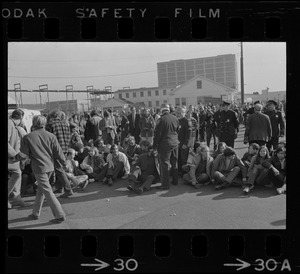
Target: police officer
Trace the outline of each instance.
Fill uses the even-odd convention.
[[[178,146],[179,142],[178,140],[179,122],[178,118],[170,113],[170,108],[168,104],[162,104],[161,109],[162,116],[158,121],[155,130],[154,134],[153,147],[158,152],[160,165],[161,169],[160,175],[161,181],[161,186],[157,187],[160,189],[169,189],[169,170],[171,164],[171,169],[173,177],[173,184],[176,185],[178,184]]]
[[[223,105],[223,109],[220,113],[219,119],[219,127],[220,131],[219,140],[220,142],[224,142],[229,146],[233,148],[234,148],[234,141],[237,137],[237,135],[239,128],[238,120],[236,112],[230,109],[229,108],[229,107],[231,103],[227,101],[223,101],[222,104]]]
[[[267,148],[271,151],[271,149],[276,150],[278,146],[279,138],[284,136],[285,125],[284,124],[282,113],[281,111],[275,109],[277,105],[277,103],[273,100],[269,100],[266,105],[267,111],[266,109],[265,114],[269,116],[271,122],[272,132],[272,136],[270,140],[267,144]]]

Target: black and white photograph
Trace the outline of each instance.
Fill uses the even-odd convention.
[[[8,42],[8,94],[7,98],[8,120],[8,229],[36,230],[79,229],[212,229],[218,230],[227,229],[280,230],[286,229],[286,76],[286,42],[279,42]]]

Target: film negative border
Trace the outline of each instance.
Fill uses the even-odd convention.
[[[179,273],[243,271],[250,272],[299,272],[300,266],[299,203],[296,197],[300,187],[296,183],[289,185],[290,195],[287,195],[287,229],[258,231],[246,230],[106,230],[44,230],[33,231],[25,230],[8,230],[6,221],[5,236],[6,272],[97,272],[107,273],[118,272],[175,272]],[[7,2],[2,4],[3,49],[7,52],[7,42],[30,41],[46,41],[73,42],[77,41],[114,42],[161,42],[180,41],[193,42],[224,41],[228,42],[239,41],[283,41],[287,43],[287,87],[289,102],[297,102],[299,86],[298,67],[300,60],[299,48],[300,18],[300,6],[298,1],[266,2],[251,2],[162,3],[158,5],[154,3],[44,3]],[[289,172],[293,179],[293,172],[297,171],[297,162],[290,161]],[[297,116],[297,110],[291,104],[289,108],[290,117]],[[288,141],[297,144],[297,137],[292,131]],[[290,159],[297,159],[297,148],[289,154]],[[4,89],[7,89],[7,80],[4,80]],[[7,73],[3,72],[3,79],[7,79]]]

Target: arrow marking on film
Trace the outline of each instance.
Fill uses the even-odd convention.
[[[96,271],[100,270],[109,266],[110,266],[109,264],[100,260],[95,258],[95,261],[99,262],[96,264],[81,264],[81,266],[94,267],[98,267],[94,270]]]
[[[229,263],[225,263],[224,266],[237,266],[240,268],[235,269],[238,271],[244,268],[246,268],[250,266],[252,264],[248,264],[250,263],[244,261],[237,258],[235,259],[237,260],[242,263],[240,264],[235,264]]]

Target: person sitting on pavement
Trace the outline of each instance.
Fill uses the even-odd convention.
[[[101,181],[104,177],[104,167],[106,163],[105,162],[102,155],[99,155],[98,150],[96,147],[91,147],[89,150],[89,155],[85,157],[83,161],[80,166],[83,171],[88,175],[89,181],[90,182]]]
[[[247,169],[241,159],[236,155],[236,151],[231,147],[227,147],[222,154],[218,155],[213,163],[211,174],[212,178],[212,182],[214,184],[216,180],[219,184],[214,188],[217,190],[223,189],[230,186],[230,185],[234,184],[234,181],[240,172],[242,172],[243,182],[246,182]]]
[[[219,142],[217,146],[217,150],[214,151],[211,156],[212,156],[213,159],[217,159],[215,158],[220,154],[222,154],[227,146],[225,142]]]
[[[80,170],[81,168],[80,166],[83,161],[88,154],[90,147],[82,145],[83,144],[78,144],[75,149],[76,153],[75,154],[74,160],[78,161]]]
[[[136,144],[134,136],[129,136],[128,141],[128,147],[127,145],[124,152],[127,157],[130,164],[133,162],[135,158],[135,154],[140,154],[140,145]]]
[[[245,165],[247,169],[247,173],[248,171],[248,170],[250,166],[251,160],[253,157],[254,156],[258,154],[258,151],[260,147],[259,146],[257,143],[251,143],[248,148],[248,150],[243,156],[241,159],[242,161]]]
[[[70,148],[67,153],[66,158],[66,164],[65,169],[67,177],[74,186],[74,188],[79,187],[83,190],[84,189],[85,189],[88,184],[88,175],[86,175],[83,171],[78,168],[79,164],[78,161],[74,160],[75,154],[75,150],[71,148]]]
[[[252,188],[254,187],[254,185],[255,181],[258,185],[263,183],[268,174],[268,169],[264,167],[263,163],[267,161],[266,160],[270,158],[268,148],[264,145],[259,148],[258,153],[258,154],[252,157],[248,172],[248,180],[243,185],[243,190],[244,194],[245,194],[249,193]]]
[[[130,172],[130,165],[127,157],[124,153],[120,152],[117,145],[115,144],[114,144],[111,146],[111,150],[107,157],[107,163],[104,167],[103,171],[104,175],[103,183],[108,183],[109,186],[113,185],[113,181],[117,179],[118,178],[127,179]]]
[[[82,144],[83,145],[82,139],[80,135],[79,134],[79,127],[78,125],[73,123],[74,124],[70,124],[71,135],[70,144],[70,148],[71,148],[75,149],[78,145],[78,143]]]
[[[285,148],[286,150],[286,141],[280,141],[278,144],[278,149],[280,147],[281,148]],[[275,155],[275,151],[277,150],[272,150],[270,153],[270,155],[271,157]]]
[[[157,155],[155,155],[152,145],[148,141],[149,145],[147,148],[148,152],[143,154],[139,155],[138,159],[133,168],[128,180],[129,182],[128,189],[135,192],[135,193],[140,194],[146,191],[150,190],[151,186],[154,182],[158,182],[160,180],[159,173],[159,165]],[[138,185],[137,181],[141,181]]]
[[[287,191],[286,190],[286,149],[282,147],[278,147],[272,157],[263,163],[264,166],[269,169],[268,177],[269,179],[276,188],[278,194],[282,194]]]
[[[183,175],[183,180],[186,182],[191,184],[197,188],[201,187],[202,186],[206,183],[210,182],[211,167],[213,162],[213,158],[209,155],[209,149],[207,145],[200,145],[202,146],[198,146],[195,154],[189,154],[188,161],[187,159],[187,164],[189,167],[189,172]]]

